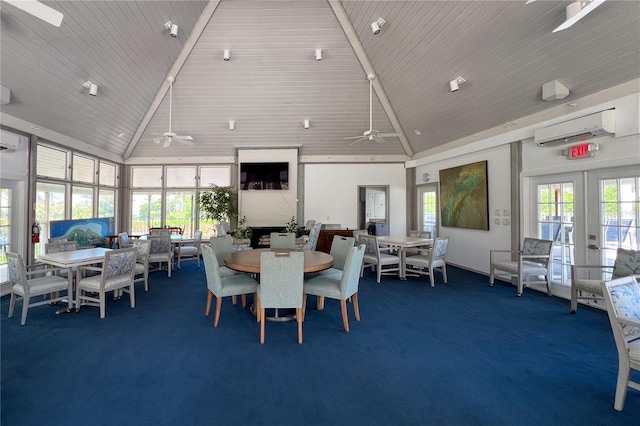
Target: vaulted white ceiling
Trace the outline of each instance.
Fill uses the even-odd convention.
[[[0,83],[11,90],[11,103],[2,106],[2,124],[116,159],[130,162],[233,159],[239,146],[299,146],[301,156],[329,161],[339,158],[368,158],[377,161],[401,161],[439,146],[640,77],[640,2],[608,0],[568,30],[551,33],[564,19],[564,9],[570,1],[537,1],[526,6],[524,1],[269,1],[229,0],[211,1],[44,1],[66,15],[59,29],[1,2]],[[360,135],[369,128],[368,72],[376,75],[372,127],[384,133],[402,133],[380,144],[366,140],[352,146],[344,137]],[[175,75],[172,122],[173,132],[194,137],[193,147],[174,142],[165,149],[152,140],[169,129],[168,77]],[[566,99],[547,103],[541,99],[541,85],[557,79],[572,91]],[[456,93],[450,92],[449,81],[460,75],[467,80]],[[179,25],[178,37],[171,38],[163,23],[169,20]],[[380,16],[386,21],[379,35],[373,35],[370,25]],[[88,80],[99,85],[98,96],[90,96],[82,84]],[[223,61],[223,49],[231,50],[231,60]],[[322,60],[315,61],[314,49],[322,49]],[[236,130],[229,130],[229,120],[236,121]],[[304,119],[310,120],[310,129],[303,129]]]

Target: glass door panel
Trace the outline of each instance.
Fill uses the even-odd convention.
[[[418,216],[421,226],[420,230],[430,232],[434,238],[438,235],[438,230],[437,226],[438,222],[438,206],[437,202],[438,198],[437,189],[437,184],[428,184],[430,185],[425,185],[418,188],[418,209],[419,207]]]

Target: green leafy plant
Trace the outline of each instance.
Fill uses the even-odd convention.
[[[236,239],[250,239],[252,235],[252,230],[246,226],[246,216],[244,216],[238,221],[238,225],[233,232],[233,237]]]
[[[295,233],[297,238],[308,233],[304,227],[299,225],[296,220],[294,216],[290,221],[286,223],[285,227],[284,232],[291,233]]]
[[[229,221],[238,216],[236,196],[232,187],[228,187],[212,185],[209,191],[201,193],[198,199],[199,208],[204,218],[209,220],[213,220],[218,222]]]

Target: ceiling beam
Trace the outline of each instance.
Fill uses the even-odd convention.
[[[168,73],[167,77],[172,76],[175,78],[186,61],[188,57],[205,28],[220,2],[220,0],[210,0],[192,30],[180,53]],[[153,101],[140,123],[127,147],[123,156],[124,160],[128,160],[153,116],[157,110],[166,94],[170,86],[166,77],[160,87]]]
[[[377,77],[371,82],[382,106],[399,138],[401,144],[407,156],[412,157],[414,153],[391,104],[375,71],[350,21],[346,12],[342,6],[340,0],[328,0],[329,3],[336,17],[352,47],[367,76],[371,74]]]

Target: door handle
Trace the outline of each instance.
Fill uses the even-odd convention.
[[[594,244],[590,244],[588,247],[589,249],[596,250],[600,250],[600,247]]]

